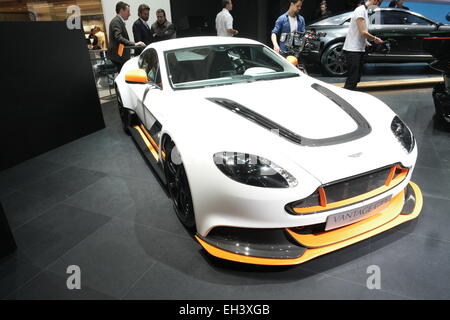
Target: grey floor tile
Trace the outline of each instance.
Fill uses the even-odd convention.
[[[373,252],[371,255],[371,263],[380,267],[381,275],[381,285],[382,289],[396,294],[409,296],[415,299],[450,299],[450,274],[449,270],[450,262],[450,243],[413,235],[409,235],[399,238],[398,232],[390,231],[385,235],[376,237],[372,239],[372,244]]]
[[[18,291],[7,297],[7,299],[14,300],[114,300],[113,297],[106,295],[86,286],[82,282],[80,290],[69,290],[66,285],[67,277],[62,277],[47,271],[45,271],[35,278]]]
[[[174,234],[188,238],[192,237],[186,229],[185,229],[175,213],[171,199],[166,194],[159,183],[154,179],[147,181],[127,180],[128,184],[128,196],[131,201],[132,205],[124,210],[120,216],[122,218],[134,222],[134,223],[152,227],[167,231]]]
[[[122,132],[119,131],[118,125],[113,126],[96,132],[65,145],[50,151],[38,157],[38,158],[69,166],[73,165],[85,159],[98,152],[112,149],[114,145],[126,142],[129,142],[129,137]]]
[[[446,199],[450,199],[450,171],[441,169],[423,168],[419,167],[415,168],[412,179],[421,189],[423,194],[426,196],[441,198]]]
[[[323,273],[349,281],[361,284],[365,284],[368,277],[367,272],[367,268],[371,265],[370,258],[371,250],[370,239],[358,243],[342,249],[317,258],[307,262],[299,266],[300,268],[317,273]]]
[[[208,281],[185,273],[166,265],[158,263],[154,265],[127,295],[124,299],[200,299],[208,300],[212,299],[229,300],[253,300],[264,299],[277,300],[306,299],[394,299],[404,298],[383,291],[375,290],[370,290],[365,287],[322,274],[316,274],[295,268],[291,268],[291,279],[287,284],[283,279],[277,282],[273,280],[264,281],[264,272],[261,281],[253,284],[241,284],[234,282],[223,284]],[[273,270],[265,275],[272,279]]]
[[[28,223],[14,231],[14,235],[18,246],[18,257],[22,260],[33,264],[40,267],[45,267],[50,263],[65,253],[110,220],[108,217],[63,204],[60,204]]]
[[[424,196],[423,207],[419,217],[413,222],[406,224],[404,228],[400,231],[410,234],[414,234],[419,236],[426,237],[450,243],[450,235],[449,231],[450,221],[450,200],[446,200],[437,198],[433,198]],[[450,272],[450,265],[449,270]]]
[[[107,176],[74,196],[66,200],[65,203],[90,211],[99,213],[113,217],[119,217],[130,221],[134,223],[149,226],[168,231],[178,235],[184,235],[190,237],[186,230],[177,217],[173,208],[172,202],[168,197],[154,177],[147,181],[129,178],[114,176]]]
[[[114,175],[126,177],[132,177],[144,180],[152,180],[154,177],[147,164],[130,137],[127,137],[128,141],[124,143],[117,144],[109,148],[103,148],[89,154],[76,164],[77,167],[98,171]]]
[[[65,200],[64,202],[86,210],[114,217],[121,215],[127,208],[134,204],[133,194],[130,192],[131,184],[136,183],[135,181],[119,177],[110,176],[106,176],[77,194]],[[139,180],[137,183],[142,184]]]
[[[55,205],[56,201],[52,199],[35,196],[27,194],[18,191],[10,194],[2,199],[3,208],[10,224],[11,228],[14,229],[29,221],[34,218],[38,216]]]
[[[1,187],[0,185],[0,200],[5,197],[9,195],[15,191],[16,190],[6,187]]]
[[[449,133],[434,136],[433,139],[433,144],[439,157],[441,161],[442,167],[445,169],[450,170],[450,132],[447,132]]]
[[[10,256],[10,257],[0,260],[0,300],[5,298],[23,285],[30,280],[39,273],[42,269],[39,268],[31,264],[21,261],[14,255]]]
[[[40,159],[34,158],[18,165],[14,167],[1,171],[0,172],[0,189],[10,188],[13,189],[17,189],[30,184],[37,180],[41,179],[56,171],[61,170],[65,166],[58,164]]]
[[[132,286],[149,268],[155,261],[149,248],[161,246],[150,228],[143,228],[121,219],[114,219],[95,233],[86,239],[75,248],[59,259],[49,267],[49,270],[63,276],[68,265],[78,265],[81,269],[83,276],[83,283],[96,290],[117,298],[121,298]]]
[[[114,100],[110,102],[104,103],[102,105],[102,109],[105,122],[106,126],[108,127],[115,126],[120,123],[121,120],[119,115],[117,102],[115,98],[114,99]]]
[[[418,167],[432,168],[437,169],[441,169],[442,167],[441,160],[441,156],[435,149],[433,145],[429,146],[425,146],[419,147],[418,157],[416,165]]]
[[[66,199],[89,186],[105,176],[104,173],[92,171],[75,167],[67,167],[61,170],[25,187],[20,190],[25,193],[51,199],[57,201],[61,201]]]

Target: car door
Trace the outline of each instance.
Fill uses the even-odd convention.
[[[139,61],[139,67],[147,72],[147,76],[149,81],[141,99],[140,114],[140,119],[150,137],[149,138],[155,149],[159,149],[159,140],[162,127],[161,123],[157,119],[159,105],[156,101],[160,100],[163,93],[162,83],[161,78],[160,65],[157,53],[155,49],[149,48],[141,54]]]
[[[386,58],[391,58],[395,60],[404,59],[418,61],[426,55],[423,49],[423,38],[436,29],[436,24],[430,20],[405,10],[395,9],[386,9],[382,10],[378,10],[371,16],[371,25],[368,31],[383,39],[390,41],[390,50],[385,54]]]

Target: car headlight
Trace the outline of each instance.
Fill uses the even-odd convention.
[[[391,129],[394,134],[399,141],[408,153],[411,153],[414,148],[415,142],[414,137],[411,131],[405,123],[397,116],[395,116],[391,124]]]
[[[240,183],[258,187],[273,188],[285,188],[294,187],[298,184],[296,178],[287,171],[276,164],[264,158],[255,155],[233,152],[219,152],[214,155],[214,161],[217,167],[228,177]]]

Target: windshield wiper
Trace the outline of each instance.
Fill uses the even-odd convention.
[[[295,73],[285,73],[281,74],[275,74],[268,76],[264,76],[260,78],[256,78],[255,81],[264,81],[280,79],[290,78],[295,77],[299,77],[299,74]]]

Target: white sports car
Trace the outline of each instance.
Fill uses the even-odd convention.
[[[158,42],[147,47],[140,56],[129,60],[115,80],[120,114],[124,128],[141,148],[173,200],[176,213],[184,226],[196,230],[195,237],[207,252],[219,258],[245,263],[267,265],[285,265],[298,264],[365,239],[417,217],[422,207],[422,196],[419,187],[410,181],[417,157],[417,147],[412,132],[391,109],[371,95],[349,91],[321,82],[302,73],[285,59],[263,44],[252,40],[239,38],[195,37]]]

